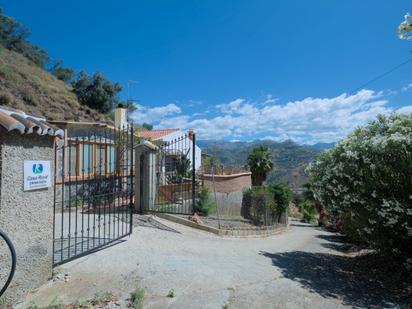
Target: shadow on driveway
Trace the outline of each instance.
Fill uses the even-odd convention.
[[[364,269],[361,273],[354,263],[355,258],[348,257],[329,254],[295,251],[289,252],[272,254],[267,252],[261,252],[262,255],[271,259],[273,265],[280,269],[284,277],[292,280],[297,281],[310,290],[317,293],[326,298],[337,298],[342,299],[343,304],[355,307],[368,308],[376,306],[376,308],[399,308],[393,298],[386,293],[379,283],[374,281],[367,276],[368,269]],[[408,309],[407,305],[403,305]]]
[[[320,234],[322,235],[318,235],[315,237],[328,241],[320,245],[324,247],[325,248],[330,249],[341,252],[345,253],[349,252],[353,246],[354,245],[349,242],[348,238],[342,235],[333,234],[331,235],[326,235]]]

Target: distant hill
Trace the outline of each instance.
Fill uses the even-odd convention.
[[[313,145],[309,146],[315,149],[320,151],[324,151],[333,147],[337,144],[333,142],[331,143],[317,143]]]
[[[291,141],[287,141],[279,143],[272,141],[235,142],[220,141],[199,140],[198,144],[204,152],[219,159],[220,163],[226,166],[242,167],[246,165],[246,159],[252,149],[258,145],[263,145],[268,147],[273,157],[276,164],[276,169],[268,175],[268,182],[281,182],[287,184],[294,189],[300,188],[303,183],[307,182],[308,178],[304,171],[307,165],[319,155],[321,151],[311,146],[299,145]]]
[[[100,121],[112,122],[108,115],[100,113],[93,109],[79,103],[76,96],[64,82],[59,80],[51,74],[20,54],[0,46],[0,105],[4,105],[18,109],[31,114],[43,116],[50,120]]]

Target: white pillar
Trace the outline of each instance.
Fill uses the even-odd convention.
[[[127,124],[127,109],[122,106],[124,105],[119,104],[119,105],[115,110],[115,127],[118,128],[120,127],[121,128],[125,127]]]

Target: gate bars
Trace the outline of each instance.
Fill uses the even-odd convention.
[[[147,173],[153,173],[155,177],[143,177],[146,181],[151,182],[151,185],[155,186],[155,195],[153,199],[149,197],[149,202],[144,204],[143,211],[179,214],[193,214],[193,210],[196,199],[196,154],[195,135],[192,131],[168,142],[164,142],[160,145],[153,158],[148,160],[149,167]]]
[[[55,175],[54,198],[54,223],[53,264],[56,266],[92,252],[131,234],[133,226],[132,215],[134,200],[133,182],[134,178],[134,135],[133,126],[128,125],[121,128],[100,127],[94,126],[74,129],[67,132],[63,145],[55,145]]]

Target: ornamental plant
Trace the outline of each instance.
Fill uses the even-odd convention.
[[[278,221],[279,221],[282,214],[282,213],[286,211],[292,199],[292,192],[289,187],[281,183],[276,183],[268,186],[268,190],[272,195],[275,202],[275,206],[272,210],[274,214],[278,217]]]
[[[272,195],[266,186],[253,186],[243,192],[242,210],[242,214],[245,218],[250,219],[253,224],[258,225],[270,225],[273,221],[272,214],[275,213],[271,210],[275,209],[276,205]]]
[[[210,211],[214,209],[217,207],[215,202],[214,202],[210,192],[207,187],[201,187],[200,191],[199,192],[199,196],[198,200],[194,206],[194,212],[202,216],[208,216]]]
[[[317,215],[316,207],[315,202],[314,202],[310,200],[306,200],[304,201],[298,205],[300,213],[301,213],[303,218],[301,219],[305,222],[310,223],[315,223],[315,222]]]
[[[292,193],[288,187],[282,184],[273,184],[268,186],[253,186],[243,192],[242,209],[242,216],[251,220],[256,225],[272,225],[280,222],[282,214],[286,212],[291,200]]]
[[[247,163],[249,167],[252,174],[252,186],[261,186],[266,179],[268,174],[275,166],[273,160],[272,156],[267,147],[263,146],[259,146],[254,148],[247,158]]]
[[[408,234],[408,229],[412,228],[412,114],[393,114],[388,117],[380,115],[376,120],[363,127],[357,129],[333,148],[321,154],[316,161],[307,168],[310,179],[310,184],[315,198],[333,216],[343,222],[343,231],[353,238],[366,243],[373,247],[385,253],[391,253],[411,258],[412,248],[411,244],[412,239]]]

